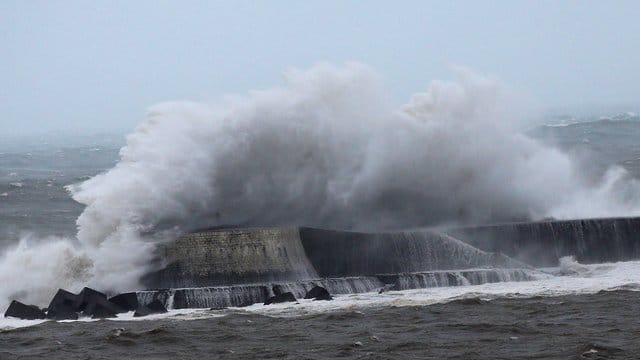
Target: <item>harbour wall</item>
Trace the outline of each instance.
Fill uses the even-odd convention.
[[[534,280],[548,275],[532,268],[558,265],[559,257],[573,255],[582,263],[610,262],[640,259],[640,218],[611,218],[503,224],[449,229],[444,232],[418,231],[367,233],[299,227],[287,227],[203,230],[186,234],[159,249],[159,258],[164,265],[144,278],[143,282],[148,290],[137,292],[142,302],[158,299],[171,308],[240,306],[263,301],[278,293],[289,291],[299,298],[314,286],[322,286],[334,294],[340,294],[448,286],[475,285],[493,282]]]
[[[557,266],[559,258],[566,256],[575,256],[578,261],[584,263],[595,263],[624,261],[640,259],[640,217],[630,218],[610,218],[548,221],[521,223],[500,224],[452,229],[446,230],[446,233],[482,250],[489,252],[499,252],[531,265],[536,266]]]
[[[502,255],[486,252],[446,235],[429,231],[386,233],[366,233],[294,227],[274,227],[225,230],[206,230],[186,234],[159,249],[159,256],[164,267],[146,276],[143,281],[147,288],[188,288],[260,283],[289,282],[326,278],[366,277],[381,274],[392,274],[444,270],[479,268],[524,268],[528,266]]]

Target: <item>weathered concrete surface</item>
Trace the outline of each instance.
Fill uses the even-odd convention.
[[[203,231],[183,235],[174,242],[160,249],[160,255],[167,265],[164,269],[148,276],[144,280],[148,287],[159,288],[191,287],[284,281],[317,278],[317,275],[308,260],[299,239],[299,228],[283,227],[281,228],[263,228]]]
[[[640,218],[614,218],[590,219],[503,224],[451,229],[445,232],[480,249],[491,252],[500,252],[534,266],[556,266],[560,257],[572,255],[576,256],[577,260],[584,263],[593,263],[623,261],[640,259]]]
[[[185,288],[260,283],[301,281],[310,279],[347,277],[421,271],[486,267],[527,267],[522,264],[503,256],[482,251],[449,236],[426,231],[418,232],[384,233],[373,234],[305,228],[285,227],[281,228],[266,228],[202,231],[185,235],[160,250],[160,255],[167,266],[143,279],[148,288]]]
[[[451,229],[446,234],[429,231],[382,233],[365,233],[292,227],[200,231],[184,235],[160,249],[160,256],[165,265],[161,270],[147,276],[144,280],[148,289],[161,289],[136,292],[141,305],[157,299],[169,308],[241,306],[264,301],[276,293],[291,292],[298,298],[315,286],[325,287],[332,294],[358,293],[388,289],[406,289],[439,286],[453,286],[502,281],[525,281],[534,279],[539,275],[529,266],[554,266],[561,256],[576,255],[581,262],[596,262],[640,259],[640,218],[619,218],[508,224]]]

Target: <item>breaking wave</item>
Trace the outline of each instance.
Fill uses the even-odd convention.
[[[121,224],[134,224],[145,229],[178,226],[182,228],[222,225],[266,225],[299,224],[368,230],[433,225],[444,222],[476,223],[533,219],[547,216],[576,217],[627,215],[636,210],[638,183],[625,180],[625,170],[613,168],[598,186],[589,186],[567,155],[513,132],[511,125],[519,117],[510,106],[513,98],[499,82],[458,69],[456,82],[435,82],[423,93],[415,94],[407,104],[397,109],[391,105],[380,80],[371,68],[351,63],[342,69],[323,64],[306,71],[291,71],[286,74],[286,86],[230,99],[226,103],[214,105],[184,102],[160,104],[151,108],[146,120],[129,136],[116,168],[72,188],[74,199],[88,206],[78,220],[80,240],[98,244]]]
[[[68,188],[75,200],[87,206],[78,219],[77,243],[69,240],[59,240],[36,246],[21,245],[5,254],[0,265],[0,283],[20,272],[40,272],[33,264],[43,252],[56,253],[47,258],[54,268],[48,275],[7,286],[3,298],[40,289],[50,289],[42,298],[49,296],[56,286],[69,286],[68,264],[82,264],[82,282],[103,289],[123,290],[135,288],[139,278],[148,268],[159,229],[165,238],[178,231],[221,225],[277,225],[294,224],[370,231],[458,223],[462,224],[534,219],[551,216],[556,218],[637,215],[640,185],[620,168],[613,169],[598,183],[585,179],[573,161],[562,152],[542,145],[515,131],[512,125],[523,115],[513,106],[515,97],[499,81],[456,68],[456,81],[434,81],[425,92],[414,95],[405,106],[393,107],[379,78],[370,67],[353,63],[339,68],[324,63],[307,70],[290,70],[285,75],[285,86],[227,98],[216,104],[185,102],[165,103],[151,107],[145,120],[128,137],[115,168]]]

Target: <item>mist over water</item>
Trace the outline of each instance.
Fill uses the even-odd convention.
[[[342,68],[321,64],[306,71],[294,70],[285,73],[285,86],[227,98],[216,104],[180,102],[152,106],[145,120],[128,137],[116,167],[68,189],[75,200],[86,206],[78,220],[77,243],[64,238],[31,247],[27,238],[0,259],[1,302],[13,297],[42,304],[60,285],[74,290],[88,284],[101,289],[118,291],[137,288],[139,277],[147,270],[156,243],[178,232],[212,226],[304,225],[372,231],[447,224],[464,224],[539,219],[548,216],[563,218],[637,215],[640,185],[623,168],[612,168],[600,179],[587,178],[571,158],[558,150],[543,145],[517,132],[515,124],[525,117],[515,96],[498,81],[457,68],[455,82],[433,82],[425,92],[416,94],[403,106],[393,106],[376,72],[363,64],[348,64]],[[29,281],[8,281],[18,274],[29,272]],[[47,268],[33,265],[45,260]]]

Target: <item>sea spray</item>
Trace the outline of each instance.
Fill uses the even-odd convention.
[[[499,82],[458,69],[456,82],[433,82],[424,93],[415,94],[407,105],[392,107],[381,81],[372,69],[362,64],[348,64],[340,69],[323,63],[308,70],[287,71],[283,87],[228,98],[218,104],[181,102],[160,104],[151,108],[145,120],[128,137],[115,168],[68,188],[75,200],[87,206],[77,221],[77,241],[59,240],[33,247],[23,245],[3,255],[0,278],[12,278],[12,274],[29,273],[28,282],[3,282],[3,297],[28,294],[20,297],[35,302],[60,286],[80,287],[80,283],[114,291],[134,288],[150,262],[157,237],[150,235],[159,231],[169,234],[207,226],[228,225],[272,225],[295,224],[371,231],[453,223],[479,223],[497,221],[537,219],[545,216],[584,217],[638,214],[638,183],[629,179],[625,171],[611,171],[602,184],[590,185],[568,156],[514,132],[510,124],[524,115],[512,108],[513,95]],[[63,270],[78,262],[83,264],[76,275]],[[587,198],[592,206],[583,206]]]
[[[56,238],[52,237],[34,242],[28,235],[21,239],[19,243],[5,251],[0,258],[0,309],[4,310],[9,303],[13,299],[41,306],[45,306],[60,286],[76,291],[91,279],[92,260],[74,246],[70,239]]]
[[[88,206],[78,220],[80,241],[99,242],[121,224],[135,224],[147,229],[178,227],[184,229],[222,225],[268,225],[299,224],[362,230],[398,229],[449,222],[468,223],[532,219],[561,214],[567,218],[637,214],[638,183],[624,180],[625,172],[614,172],[597,187],[589,186],[568,156],[512,131],[511,120],[524,116],[514,112],[509,103],[513,97],[499,82],[458,69],[456,82],[434,82],[425,92],[414,95],[409,103],[399,108],[391,106],[381,82],[373,70],[358,63],[339,68],[324,64],[305,71],[292,71],[286,74],[286,86],[230,99],[224,104],[166,103],[151,108],[148,117],[128,138],[128,142],[121,152],[121,160],[114,169],[72,188],[73,198]],[[570,206],[585,198],[599,202],[593,206]],[[631,189],[625,198],[615,195],[618,188]]]

